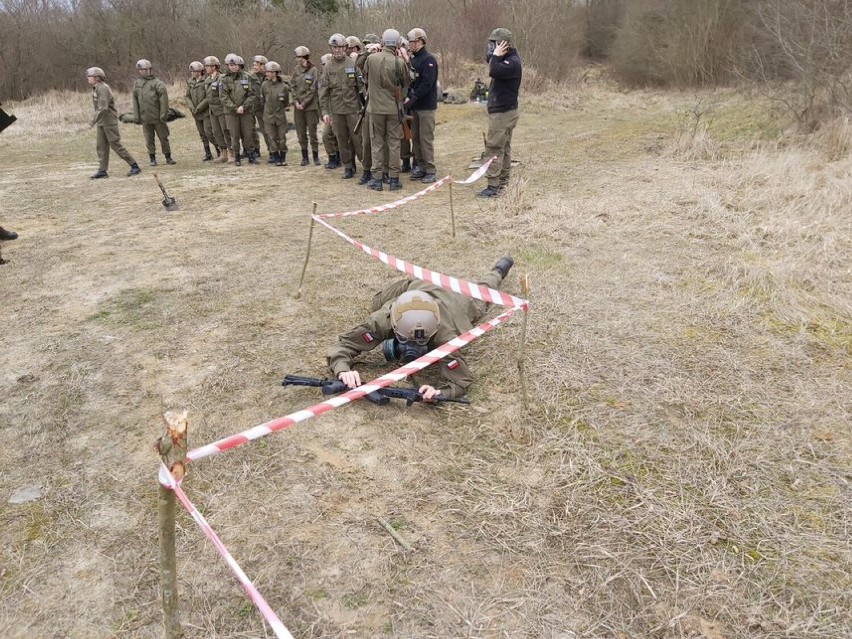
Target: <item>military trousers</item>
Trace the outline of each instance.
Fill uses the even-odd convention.
[[[411,140],[405,140],[402,130],[402,126],[400,124],[400,156],[402,160],[407,159],[411,160],[413,158],[417,160],[416,156],[412,152],[412,144]]]
[[[171,155],[171,150],[169,142],[169,130],[168,126],[165,122],[147,123],[142,122],[143,133],[147,149],[149,155],[153,155],[156,153],[155,140],[155,133],[159,139],[163,154],[169,156]]]
[[[491,113],[488,117],[488,132],[486,140],[486,159],[494,156],[495,158],[485,174],[487,178],[489,186],[496,187],[506,186],[509,182],[511,171],[511,146],[512,134],[519,118],[519,110],[515,109],[501,113]]]
[[[214,135],[212,124],[212,118],[208,112],[206,117],[203,119],[203,123],[205,134],[209,144],[211,144],[218,148],[220,147]]]
[[[222,114],[216,115],[211,114],[210,119],[211,127],[216,145],[221,149],[227,149],[231,147],[231,142],[230,131],[227,124],[227,117],[223,112]]]
[[[205,147],[209,145],[210,141],[207,134],[206,124],[207,118],[194,118],[194,119],[199,136],[202,142]]]
[[[300,110],[293,108],[294,123],[297,133],[299,144],[302,150],[308,150],[308,144],[310,141],[310,147],[313,151],[318,152],[318,143],[317,130],[319,119],[319,112],[316,110]]]
[[[418,166],[427,173],[435,173],[436,171],[434,154],[435,110],[427,110],[417,111],[413,111],[412,132],[412,149],[414,157],[417,159]]]
[[[267,121],[265,125],[266,127],[266,137],[268,145],[269,152],[276,152],[280,151],[287,152],[288,149],[286,140],[286,136],[288,129],[288,124],[285,118],[284,122],[278,123],[271,121]]]
[[[335,136],[337,140],[341,163],[346,168],[355,169],[355,158],[361,159],[362,155],[362,143],[360,134],[356,134],[354,130],[358,117],[358,113],[350,114],[334,114],[332,117],[332,123]]]
[[[386,173],[392,178],[399,178],[400,170],[400,141],[402,137],[402,128],[398,114],[381,114],[371,113],[371,131],[373,158],[372,171],[380,175]]]
[[[97,140],[96,145],[99,162],[99,170],[108,171],[110,150],[111,148],[117,155],[131,165],[135,164],[135,160],[122,144],[120,140],[119,127],[117,121],[114,125],[97,125]]]
[[[268,151],[272,150],[270,146],[270,139],[265,125],[262,111],[259,111],[254,114],[254,118],[256,122],[256,125],[253,129],[252,137],[254,146],[255,149],[260,150],[260,146],[258,132],[263,136]]]
[[[362,164],[365,170],[371,170],[373,162],[370,120],[370,113],[364,112],[363,119],[360,131],[362,136]]]
[[[254,129],[254,113],[243,113],[242,115],[234,113],[228,113],[226,116],[231,138],[231,149],[235,158],[239,156],[240,150],[240,143],[242,140],[242,148],[247,153],[255,150],[253,139]]]
[[[337,154],[339,150],[337,140],[331,124],[323,123],[322,141],[328,157]]]

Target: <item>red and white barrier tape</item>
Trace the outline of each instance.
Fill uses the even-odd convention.
[[[467,185],[472,183],[476,181],[482,177],[486,173],[491,163],[497,158],[494,156],[486,162],[466,179],[461,181],[454,180],[453,182],[456,184]]]
[[[505,321],[521,308],[517,307],[507,310],[498,316],[445,343],[414,361],[359,387],[310,407],[293,413],[190,451],[187,456],[188,461],[195,461],[239,446],[307,420],[344,405],[360,399],[372,392],[404,379],[414,373],[427,367],[461,348]]]
[[[187,510],[219,553],[245,590],[247,594],[279,639],[294,639],[291,634],[235,560],[218,536],[203,516],[188,498],[165,464],[161,464],[159,479],[162,484],[173,491],[181,503]]]

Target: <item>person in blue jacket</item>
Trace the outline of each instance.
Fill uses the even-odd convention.
[[[436,59],[426,48],[427,36],[422,28],[414,28],[407,35],[411,52],[410,64],[414,72],[414,78],[404,105],[413,115],[412,132],[413,155],[417,161],[417,166],[410,174],[410,180],[418,180],[423,183],[432,183],[436,181],[436,172],[434,152],[435,115],[437,109],[438,65]]]

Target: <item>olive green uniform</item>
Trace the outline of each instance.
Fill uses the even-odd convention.
[[[156,152],[154,136],[156,134],[160,141],[163,154],[167,156],[171,155],[169,140],[169,129],[167,123],[169,100],[165,84],[153,75],[141,77],[135,81],[133,91],[133,100],[134,118],[137,122],[141,123],[148,153],[153,156]]]
[[[286,137],[288,127],[286,109],[289,105],[290,88],[287,82],[279,77],[275,80],[265,80],[261,88],[263,106],[262,120],[265,124],[268,147],[270,152],[288,152]]]
[[[400,169],[400,140],[402,136],[402,125],[399,118],[397,95],[397,88],[405,90],[411,81],[407,65],[397,57],[395,48],[385,47],[381,52],[367,57],[364,66],[364,73],[370,98],[367,109],[370,114],[371,136],[373,159],[372,171],[375,175],[388,174],[392,178],[399,179]]]
[[[231,136],[231,148],[236,159],[239,155],[241,139],[244,150],[250,155],[255,149],[253,140],[254,118],[254,109],[258,98],[253,89],[251,78],[247,72],[241,70],[234,73],[229,73],[223,76],[220,83],[219,97],[225,111]],[[237,108],[241,106],[245,107],[242,114],[237,113]]]
[[[308,151],[308,141],[315,155],[318,151],[317,127],[319,119],[319,112],[318,83],[321,74],[321,70],[311,64],[305,69],[298,63],[291,75],[292,98],[294,103],[300,103],[304,108],[300,110],[294,107],[294,122],[300,146],[303,151]]]
[[[248,73],[252,83],[252,86],[258,99],[255,106],[254,113],[256,124],[253,128],[253,138],[254,148],[260,151],[258,131],[263,136],[269,152],[273,150],[270,145],[270,140],[264,122],[264,106],[260,97],[262,94],[262,86],[266,79],[265,72],[256,72]]]
[[[339,148],[336,137],[334,133],[333,126],[329,123],[323,123],[322,142],[328,156],[330,157],[337,154],[339,152]]]
[[[217,72],[215,76],[211,75],[207,76],[205,82],[205,86],[209,112],[209,119],[215,143],[220,149],[225,149],[230,148],[231,144],[230,132],[227,125],[226,114],[219,97],[222,74]]]
[[[355,157],[361,158],[362,146],[360,135],[354,132],[361,106],[359,96],[363,86],[363,82],[354,61],[347,56],[340,60],[333,58],[325,65],[320,80],[319,91],[320,105],[323,116],[331,116],[334,133],[338,144],[342,166],[355,170]]]
[[[94,108],[94,114],[90,124],[97,128],[97,141],[96,145],[99,162],[99,170],[108,171],[110,147],[116,152],[118,156],[131,165],[135,164],[135,160],[122,144],[120,140],[119,123],[113,95],[109,86],[103,82],[98,82],[92,89],[92,96]]]
[[[370,115],[364,107],[363,119],[360,131],[362,139],[362,163],[365,171],[371,171],[373,162],[370,128]],[[364,64],[369,54],[365,48],[359,55],[356,61],[356,67],[363,73]],[[366,89],[365,91],[365,100],[366,98]]]
[[[469,298],[418,279],[403,279],[392,283],[374,296],[372,307],[374,312],[361,324],[340,336],[337,344],[327,351],[327,363],[336,378],[341,372],[349,371],[357,355],[380,346],[385,339],[394,337],[390,311],[392,304],[404,292],[410,290],[420,290],[428,293],[437,300],[440,311],[440,325],[428,344],[429,351],[472,329],[483,318],[488,306],[486,302]],[[474,381],[473,375],[458,351],[440,361],[440,371],[448,383],[438,388],[444,397],[455,398],[463,396]],[[499,272],[492,270],[477,283],[496,289],[503,280]]]
[[[190,78],[187,83],[187,89],[185,97],[187,105],[194,119],[199,137],[206,148],[212,140],[212,136],[207,134],[210,130],[209,119],[209,103],[207,97],[206,83],[203,77],[197,78]]]

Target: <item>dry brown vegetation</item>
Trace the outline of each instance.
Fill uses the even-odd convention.
[[[848,123],[806,146],[777,144],[770,106],[729,93],[624,92],[594,80],[525,99],[514,145],[521,163],[506,198],[484,203],[457,188],[458,238],[450,240],[446,190],[391,213],[339,222],[355,238],[443,272],[473,277],[508,251],[532,281],[528,360],[533,408],[523,410],[514,362],[521,324],[516,320],[468,347],[468,358],[478,375],[470,409],[353,405],[190,467],[184,487],[296,637],[762,638],[831,639],[852,635],[850,364],[851,343],[852,159],[837,154],[837,140],[848,139]],[[292,300],[304,254],[311,201],[327,212],[390,201],[319,168],[203,166],[192,122],[172,124],[177,166],[159,170],[183,210],[166,214],[150,170],[131,180],[114,157],[109,181],[89,182],[96,163],[86,95],[57,94],[11,106],[20,121],[1,135],[0,222],[22,235],[3,250],[10,263],[0,268],[0,439],[4,469],[0,477],[0,637],[161,637],[155,506],[157,461],[151,447],[165,409],[188,409],[193,447],[314,403],[318,393],[278,386],[284,372],[322,375],[326,345],[367,312],[371,293],[397,275],[327,233],[318,232],[302,299]],[[190,517],[181,512],[178,533],[182,614],[187,637],[267,637],[262,621]],[[439,109],[438,170],[461,176],[481,148],[482,108],[471,104]],[[26,505],[5,504],[10,493],[36,483],[45,496]],[[124,143],[140,158],[145,156],[139,129],[123,124]],[[415,548],[407,553],[376,522],[381,515]],[[368,377],[386,370],[375,355],[366,359]],[[519,292],[514,272],[506,289]]]

